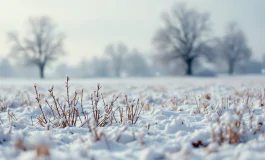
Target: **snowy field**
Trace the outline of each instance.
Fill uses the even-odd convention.
[[[17,159],[21,160],[50,159],[58,160],[63,159],[123,160],[141,160],[210,159],[217,160],[225,159],[229,160],[234,159],[242,160],[265,159],[265,123],[265,103],[265,76],[241,76],[239,77],[204,78],[173,78],[99,79],[76,80],[70,78],[67,84],[67,79],[57,80],[28,80],[0,79],[0,159]]]

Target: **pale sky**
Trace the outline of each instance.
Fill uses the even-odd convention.
[[[8,55],[9,47],[7,43],[6,32],[14,30],[20,31],[24,31],[28,17],[33,16],[47,15],[53,18],[59,26],[60,30],[64,32],[67,36],[65,43],[65,48],[69,54],[63,59],[68,61],[68,63],[73,64],[77,63],[82,57],[90,58],[95,55],[99,56],[103,54],[105,46],[110,43],[122,41],[130,48],[136,48],[141,51],[146,52],[151,52],[153,48],[151,40],[156,31],[162,24],[161,13],[170,10],[174,2],[184,2],[179,0],[0,0],[0,57]],[[189,6],[210,12],[213,25],[213,30],[215,35],[222,35],[225,24],[231,20],[236,20],[245,32],[249,43],[252,48],[253,52],[255,58],[259,58],[265,51],[265,0],[185,0]]]

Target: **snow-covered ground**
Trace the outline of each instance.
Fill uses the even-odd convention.
[[[38,158],[49,159],[105,159],[116,160],[127,159],[131,160],[138,159],[142,160],[183,159],[243,159],[265,159],[265,124],[265,103],[265,76],[241,76],[239,77],[204,78],[155,78],[107,79],[97,79],[75,80],[70,78],[69,83],[70,87],[68,93],[66,87],[66,80],[28,80],[0,79],[0,159],[34,159]]]

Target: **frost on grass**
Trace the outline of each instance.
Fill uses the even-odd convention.
[[[133,81],[122,84],[118,82],[98,83],[91,85],[87,82],[77,83],[72,83],[67,75],[65,84],[50,82],[25,85],[19,87],[19,82],[12,88],[0,87],[0,136],[0,156],[6,159],[144,159],[150,160],[167,159],[259,159],[264,158],[265,140],[265,128],[264,124],[265,112],[264,106],[265,102],[265,93],[263,80],[258,79],[249,81],[240,79],[224,79],[221,85],[218,79],[207,80],[195,79],[189,78],[183,81],[172,80],[169,84],[167,79],[160,83],[153,80],[152,86],[149,81],[143,83]]]

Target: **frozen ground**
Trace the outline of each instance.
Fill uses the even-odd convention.
[[[158,78],[136,79],[101,79],[75,80],[69,79],[69,102],[64,80],[48,80],[44,81],[0,79],[0,159],[90,159],[104,159],[117,160],[126,159],[131,160],[138,159],[142,160],[207,159],[243,159],[265,159],[265,129],[264,122],[265,76],[242,76],[240,77],[205,78]],[[49,92],[52,92],[55,98],[56,103]],[[102,86],[98,93],[93,92]],[[34,87],[34,83],[38,93],[38,98]],[[61,105],[58,110],[56,110],[56,105]],[[78,93],[74,99],[74,92]],[[36,97],[41,101],[37,102]],[[97,112],[98,116],[94,117]]]

